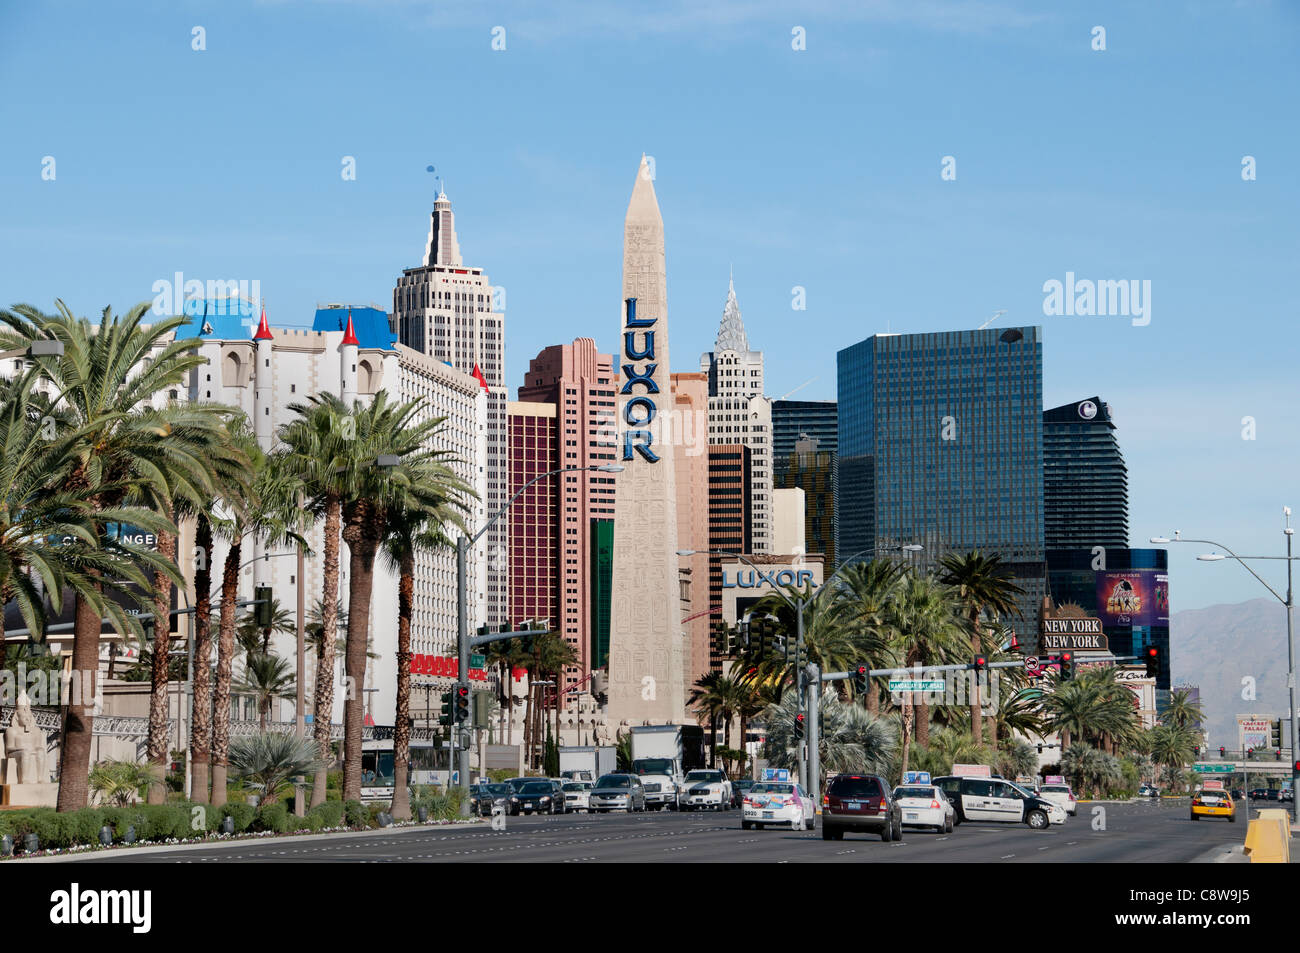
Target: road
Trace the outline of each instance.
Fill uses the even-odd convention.
[[[822,841],[821,832],[779,830],[741,831],[739,811],[508,818],[506,831],[495,831],[486,826],[438,827],[330,836],[288,843],[271,838],[208,847],[144,852],[120,851],[77,858],[79,863],[366,862],[624,862],[647,863],[720,862],[980,862],[1025,863],[1188,862],[1216,847],[1245,841],[1245,817],[1234,824],[1218,819],[1190,822],[1186,799],[1124,804],[1079,805],[1079,815],[1040,833],[1025,826],[972,822],[961,824],[950,836],[907,829],[901,842],[883,844],[877,836],[848,834],[843,841]],[[1104,815],[1093,816],[1094,808],[1104,808]]]

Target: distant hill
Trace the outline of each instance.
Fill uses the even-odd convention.
[[[1171,656],[1173,685],[1188,684],[1199,685],[1211,747],[1234,747],[1237,741],[1235,716],[1240,713],[1274,714],[1286,720],[1288,710],[1286,624],[1285,607],[1273,598],[1262,598],[1241,603],[1171,613]],[[1255,678],[1255,701],[1243,699],[1243,677]],[[1289,725],[1283,729],[1284,744],[1289,742]]]

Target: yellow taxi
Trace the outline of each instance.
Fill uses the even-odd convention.
[[[1236,822],[1236,804],[1229,791],[1225,790],[1212,790],[1200,789],[1192,797],[1190,812],[1191,820],[1198,820],[1202,817],[1227,817],[1230,822]]]

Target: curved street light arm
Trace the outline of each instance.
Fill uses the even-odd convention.
[[[1281,602],[1285,605],[1289,602],[1274,589],[1239,556],[1226,546],[1218,542],[1206,539],[1193,539],[1179,538],[1171,542],[1181,542],[1196,543],[1214,546],[1221,549],[1245,568]]]

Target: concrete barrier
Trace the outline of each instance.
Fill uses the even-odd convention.
[[[1245,852],[1251,863],[1289,863],[1290,822],[1288,812],[1281,809],[1265,809],[1258,812],[1258,817],[1250,821],[1245,842]]]

